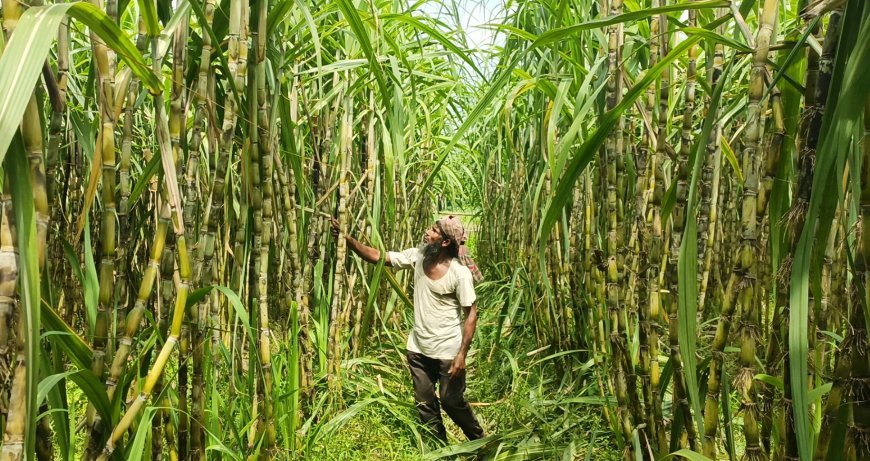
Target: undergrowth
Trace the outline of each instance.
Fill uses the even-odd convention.
[[[603,405],[596,388],[590,364],[581,362],[579,351],[566,354],[551,354],[537,349],[532,337],[519,327],[497,338],[499,313],[498,306],[504,303],[497,290],[488,290],[485,285],[480,294],[481,317],[468,365],[468,387],[466,395],[487,434],[484,440],[467,441],[459,428],[444,414],[450,445],[438,448],[424,436],[412,404],[413,393],[405,362],[398,351],[383,351],[377,356],[357,363],[344,386],[348,409],[336,416],[342,425],[330,430],[329,437],[320,437],[308,450],[308,459],[349,461],[374,460],[465,459],[472,460],[602,460],[619,459],[621,451],[610,436],[602,411]],[[379,386],[378,391],[365,395],[370,386]],[[353,407],[361,401],[369,402],[361,408]]]

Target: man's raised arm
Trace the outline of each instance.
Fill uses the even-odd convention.
[[[361,257],[364,261],[375,264],[379,262],[380,256],[380,250],[366,245],[348,234],[344,234],[344,237],[347,244],[348,248]],[[333,236],[337,237],[341,234],[339,221],[332,217],[330,221],[332,229],[331,230]],[[389,253],[385,253],[385,266],[392,266]]]

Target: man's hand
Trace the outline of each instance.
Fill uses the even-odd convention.
[[[333,237],[338,238],[341,232],[340,227],[340,223],[336,218],[332,217],[328,218],[330,219],[331,228],[330,230]]]
[[[458,376],[465,371],[466,367],[466,358],[464,353],[459,353],[454,359],[448,373],[451,379]]]

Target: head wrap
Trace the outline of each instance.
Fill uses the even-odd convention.
[[[470,254],[468,248],[465,244],[468,238],[468,236],[459,218],[455,216],[451,215],[439,220],[438,224],[444,237],[453,241],[459,245],[458,258],[460,262],[470,270],[475,283],[480,283],[483,279],[483,275],[476,263]]]

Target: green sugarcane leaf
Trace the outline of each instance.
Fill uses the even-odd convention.
[[[85,369],[80,369],[76,372],[68,376],[83,392],[85,396],[98,412],[105,423],[108,424],[113,422],[111,407],[105,387],[92,371]]]
[[[725,444],[729,457],[729,461],[734,461],[737,459],[734,439],[733,422],[731,406],[731,385],[727,375],[726,367],[721,367],[720,380],[722,384],[720,397],[722,417],[725,424],[724,430],[725,434]]]
[[[242,459],[235,451],[231,450],[222,444],[218,442],[217,444],[209,445],[206,449],[206,451],[215,451],[227,456],[231,459],[237,461],[241,461]]]
[[[774,387],[780,391],[784,390],[784,384],[782,378],[765,374],[755,374],[754,379],[765,383]]]
[[[409,14],[390,14],[380,17],[386,22],[392,21],[404,23],[424,32],[440,43],[447,49],[452,52],[466,63],[469,67],[472,70],[485,80],[486,76],[480,70],[475,62],[452,41],[449,39],[437,29],[426,24],[413,16]]]
[[[667,390],[674,373],[674,363],[673,356],[669,356],[667,361],[662,369],[660,379],[660,385],[659,389],[660,395],[664,395]]]
[[[129,66],[131,70],[152,93],[159,91],[161,86],[160,78],[153,73],[138,50],[123,31],[95,4],[80,2],[64,4],[57,4],[40,8],[68,10],[69,16],[78,20],[87,26],[91,31],[97,35]],[[56,26],[51,29],[52,33],[56,32]],[[16,33],[20,29],[16,28]],[[47,28],[42,31],[47,32]]]
[[[741,166],[740,168],[740,163],[735,154],[726,136],[722,136],[720,139],[720,146],[721,150],[724,154],[736,176],[738,182],[742,183],[744,181]]]
[[[788,55],[782,61],[778,63],[778,68],[771,81],[763,93],[762,100],[766,99],[769,93],[771,88],[773,88],[778,84],[780,79],[786,77],[799,82],[800,74],[796,75],[788,71],[796,64],[799,64],[807,58],[804,52],[804,45],[811,34],[821,19],[820,15],[811,20],[809,24],[806,25],[803,33],[793,45]],[[794,87],[790,88],[795,91]]]
[[[677,182],[673,181],[671,185],[665,192],[661,207],[661,218],[662,222],[667,222],[671,215],[676,204],[676,190]]]
[[[603,28],[611,25],[627,23],[642,20],[654,15],[691,10],[698,10],[727,7],[730,2],[717,0],[711,0],[670,5],[654,8],[647,8],[618,15],[590,21],[549,31],[542,34],[533,42],[532,48],[537,49],[551,43],[559,42],[575,35],[582,31]]]
[[[494,446],[500,441],[505,441],[518,438],[528,434],[528,429],[517,429],[508,432],[490,435],[483,438],[455,444],[429,452],[422,456],[421,459],[427,461],[443,459],[447,458],[454,459],[457,455],[466,454],[476,454],[484,447],[489,445]]]
[[[126,459],[129,461],[141,461],[145,450],[145,443],[151,439],[152,420],[160,408],[152,407],[147,407],[144,411],[134,438],[131,443],[127,446],[127,454]]]
[[[663,457],[658,461],[665,461],[669,459],[680,457],[692,461],[714,461],[709,458],[703,455],[688,449],[681,449],[677,451]]]
[[[22,16],[0,59],[0,86],[3,90],[0,94],[0,161],[2,161],[16,132],[50,49],[56,37],[59,24],[68,14],[86,25],[126,62],[136,76],[152,91],[156,91],[160,85],[158,78],[150,70],[139,52],[122,31],[97,6],[83,2],[75,2],[29,8]]]
[[[85,265],[83,285],[85,309],[87,317],[89,329],[89,336],[92,337],[95,333],[96,320],[98,315],[99,279],[93,255],[93,247],[91,241],[91,234],[89,222],[89,218],[86,217],[84,229],[84,246],[83,253]]]
[[[718,108],[724,89],[728,83],[730,65],[725,67],[712,95],[701,131],[693,146],[689,161],[692,169],[688,192],[683,239],[681,241],[678,265],[678,338],[685,376],[688,397],[699,435],[704,433],[704,427],[697,373],[697,360],[696,356],[698,295],[697,277],[698,271],[697,224],[698,208],[697,204],[698,186],[702,172],[703,163],[701,155],[713,130],[719,112]],[[686,421],[687,426],[693,422]]]
[[[688,38],[675,47],[652,68],[626,93],[618,105],[612,110],[604,114],[599,123],[598,129],[593,132],[570,160],[565,169],[564,175],[556,186],[544,213],[544,218],[538,230],[539,242],[539,256],[542,260],[542,267],[546,267],[542,259],[544,255],[550,232],[561,215],[565,205],[573,195],[573,188],[576,181],[603,144],[610,132],[616,125],[623,112],[635,102],[658,77],[665,68],[702,38],[696,35]]]
[[[160,30],[157,9],[157,4],[155,0],[139,0],[138,3],[144,22],[148,36],[152,38],[156,37],[160,34]]]
[[[683,27],[678,30],[685,33],[688,35],[700,35],[708,41],[712,43],[721,43],[739,51],[750,53],[752,50],[748,45],[738,42],[708,29],[693,27]]]
[[[216,290],[222,293],[228,300],[237,320],[240,321],[252,343],[256,345],[256,340],[254,334],[254,330],[251,324],[249,315],[237,293],[228,287],[219,285],[213,285],[195,290],[188,295],[185,301],[185,309],[188,309],[204,298],[212,290]]]
[[[370,69],[378,84],[384,105],[389,108],[388,88],[384,76],[385,72],[381,66],[378,58],[375,54],[369,36],[359,12],[350,0],[337,0],[337,5],[342,14],[350,27],[370,65]]]
[[[54,343],[61,347],[72,360],[75,365],[86,370],[90,368],[93,354],[89,346],[57,313],[53,307],[43,301],[41,311],[42,326],[48,331],[43,336],[47,337]]]
[[[56,435],[57,446],[62,454],[62,459],[71,460],[74,450],[72,450],[69,409],[66,397],[66,387],[64,382],[60,386],[54,385],[46,392],[46,396],[51,413],[54,432]],[[42,376],[49,376],[54,372],[64,369],[65,366],[62,360],[62,355],[54,345],[48,351],[43,347],[41,356],[42,368]],[[54,358],[54,365],[50,358],[53,354]],[[41,400],[38,396],[37,400],[41,402]],[[41,387],[45,379],[40,384]],[[46,346],[49,344],[42,343]]]
[[[365,338],[367,336],[372,314],[379,290],[381,279],[385,265],[384,266],[386,252],[384,250],[381,246],[380,258],[373,271],[372,277],[368,287],[368,293],[360,331],[360,337]],[[371,229],[378,229],[374,222]],[[373,221],[370,216],[370,222]]]
[[[607,405],[607,398],[599,396],[578,396],[580,397],[575,397],[556,400],[543,400],[539,402],[540,405],[547,406],[553,405],[576,404],[599,405]]]
[[[33,88],[38,78],[49,49],[54,40],[59,25],[64,16],[65,10],[47,10],[43,8],[30,8],[22,15],[10,40],[0,58],[0,108],[0,161],[2,161],[16,133],[29,101],[33,94]]]
[[[394,275],[390,269],[384,268],[384,274],[393,289],[406,306],[410,309],[414,309],[413,303],[396,279]]]
[[[458,142],[464,137],[466,132],[476,123],[499,93],[508,85],[513,71],[524,56],[549,44],[563,41],[583,31],[597,29],[614,24],[624,23],[641,20],[657,14],[695,9],[703,9],[729,6],[729,1],[711,0],[654,8],[650,8],[602,19],[588,21],[584,23],[547,32],[538,36],[528,49],[521,52],[515,52],[506,65],[497,76],[491,80],[487,91],[467,115],[439,156],[422,185],[421,190],[427,190],[446,160]],[[418,194],[408,209],[416,209],[419,201],[425,194]],[[696,43],[701,37],[696,34],[688,39]],[[554,225],[555,217],[551,217],[553,222],[546,225],[547,231]],[[669,53],[670,61],[676,59],[676,55]],[[677,47],[684,47],[683,42]],[[618,110],[620,114],[625,108]],[[571,184],[577,181],[575,177]],[[609,129],[604,131],[609,134]],[[710,29],[710,25],[704,28]],[[661,72],[660,68],[656,74]]]
[[[68,372],[57,373],[46,377],[41,380],[38,386],[37,395],[37,406],[41,405],[43,401],[47,398],[48,394],[54,389],[57,384],[72,374],[77,373],[79,370],[66,371]]]
[[[152,177],[156,174],[162,174],[162,167],[161,156],[155,155],[149,160],[134,186],[128,198],[130,204],[134,204],[142,193],[149,185]]]
[[[575,139],[584,123],[589,120],[589,115],[596,97],[606,86],[607,82],[602,80],[597,86],[592,93],[586,96],[587,100],[585,104],[580,108],[574,116],[573,122],[569,128],[564,134],[560,134],[560,138],[555,148],[555,153],[556,163],[553,177],[559,177],[570,154],[570,148],[573,147]],[[594,74],[590,71],[588,85],[585,81],[583,87],[590,87],[592,83],[591,78]],[[594,69],[601,65],[604,61],[603,58],[596,62]]]
[[[824,384],[809,391],[808,394],[809,399],[815,401],[821,398],[832,390],[833,384],[829,382]]]
[[[191,292],[188,296],[186,300],[186,308],[190,308],[202,300],[214,288],[211,286],[197,289]]]

